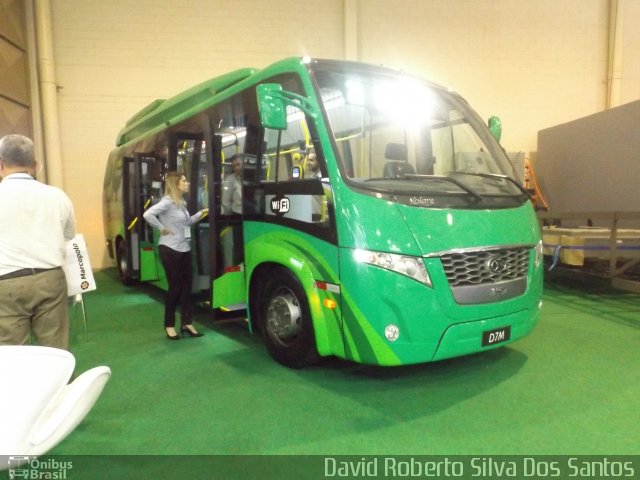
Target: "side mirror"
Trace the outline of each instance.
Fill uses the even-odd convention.
[[[259,113],[262,125],[266,128],[279,130],[283,130],[287,128],[286,106],[282,94],[282,86],[279,84],[272,83],[268,84],[260,84],[257,88],[257,96]]]
[[[301,110],[306,114],[312,118],[317,118],[316,108],[311,104],[308,99],[301,95],[289,91],[283,90],[281,84],[271,83],[258,85],[256,92],[257,92],[258,107],[262,126],[270,129],[283,130],[287,128],[287,106],[291,106]]]
[[[496,116],[493,116],[488,119],[488,127],[491,133],[496,139],[499,143],[500,142],[502,130],[501,122],[500,118]]]

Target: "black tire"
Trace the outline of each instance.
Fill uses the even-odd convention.
[[[127,253],[126,244],[124,240],[123,240],[118,243],[116,254],[116,259],[117,267],[120,279],[122,283],[126,286],[130,286],[136,283],[132,276]]]
[[[315,337],[308,302],[302,286],[293,273],[284,268],[277,268],[269,273],[262,288],[258,306],[261,329],[263,333],[267,349],[272,357],[280,363],[288,367],[296,369],[303,368],[317,363],[320,358],[316,348]]]

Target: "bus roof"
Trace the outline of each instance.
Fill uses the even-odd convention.
[[[161,126],[170,124],[175,117],[208,100],[213,96],[256,73],[257,69],[245,68],[236,70],[201,83],[167,100],[157,99],[132,116],[126,123],[125,127],[119,132],[116,141],[116,145],[120,146],[140,136]]]
[[[263,76],[290,70],[303,63],[321,62],[328,65],[356,65],[360,68],[380,70],[384,69],[395,74],[403,72],[382,66],[358,62],[339,60],[313,59],[305,57],[289,57],[276,62],[264,69],[246,68],[239,69],[205,81],[178,94],[168,99],[157,99],[132,116],[126,123],[124,128],[119,132],[116,141],[116,146],[119,147],[136,139],[155,132],[170,125],[178,123],[195,112],[200,111],[210,106],[213,97],[255,75],[258,82]]]

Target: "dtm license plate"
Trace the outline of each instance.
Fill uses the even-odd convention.
[[[510,326],[506,326],[499,329],[483,332],[482,339],[482,346],[488,346],[507,341],[510,339]]]

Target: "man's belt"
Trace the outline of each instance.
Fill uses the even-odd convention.
[[[61,267],[57,267],[53,268],[27,268],[14,271],[4,275],[0,275],[0,281],[5,280],[22,277],[33,275],[44,272],[56,269]]]

